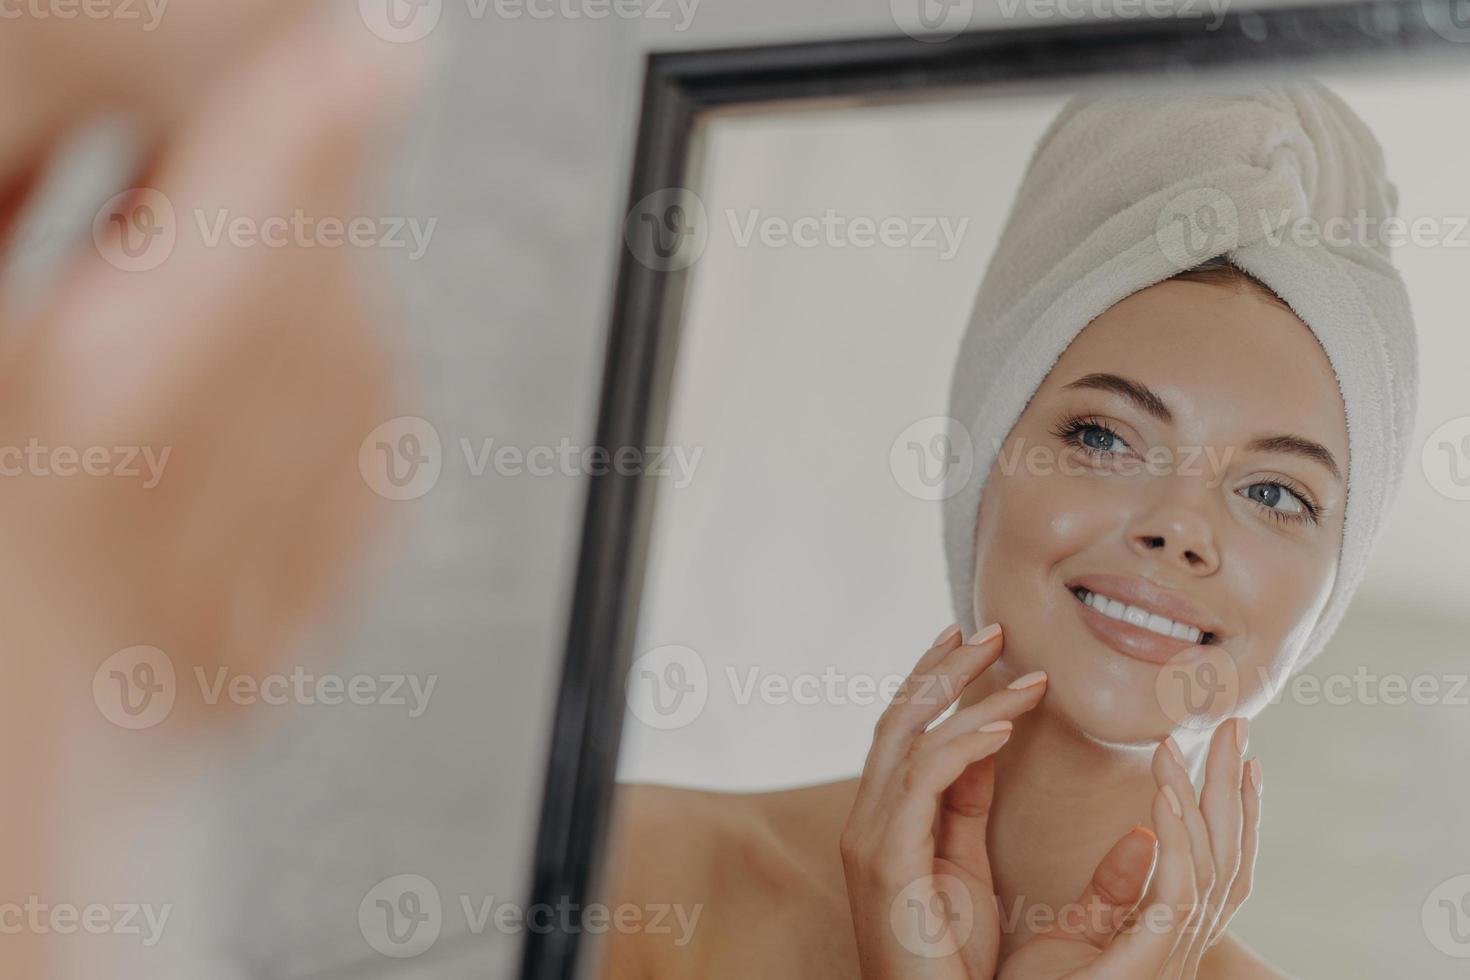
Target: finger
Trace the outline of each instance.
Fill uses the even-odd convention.
[[[1180,800],[1183,814],[1182,818],[1190,839],[1195,881],[1201,905],[1207,900],[1214,885],[1215,874],[1209,839],[1209,833],[1187,770],[1184,766],[1182,752],[1172,737],[1168,737],[1155,753],[1153,770],[1156,781],[1162,786],[1169,786]],[[1196,909],[1191,929],[1202,915],[1202,909]]]
[[[889,818],[884,832],[885,848],[899,856],[900,866],[914,866],[908,862],[930,859],[935,852],[934,834],[935,820],[942,792],[970,766],[991,756],[1001,748],[1012,734],[1011,722],[996,722],[979,731],[962,736],[910,760],[896,780],[889,808]]]
[[[940,663],[948,653],[964,643],[958,624],[954,624],[941,632],[932,642],[930,646],[911,669],[910,674],[927,673]]]
[[[381,133],[400,116],[413,62],[396,60],[400,46],[370,44],[355,32],[343,32],[329,8],[318,8],[318,15],[223,80],[184,122],[170,145],[157,156],[151,187],[174,206],[176,241],[160,265],[145,271],[121,271],[103,258],[120,254],[138,215],[125,205],[101,242],[81,248],[53,319],[67,323],[69,336],[56,339],[60,356],[84,348],[93,360],[115,359],[154,368],[146,378],[127,378],[102,392],[70,385],[56,397],[83,412],[105,415],[97,400],[121,390],[145,389],[160,412],[173,419],[189,397],[217,390],[222,381],[243,377],[242,367],[283,361],[296,343],[328,344],[343,357],[357,347],[363,310],[312,309],[341,299],[339,290],[322,290],[319,283],[342,277],[344,268],[362,261],[362,249],[299,247],[233,247],[228,239],[211,240],[198,231],[198,215],[277,215],[300,210],[312,216],[352,216],[364,207],[362,154],[376,152]],[[170,350],[169,359],[129,357],[139,336],[148,336],[150,348]]]
[[[877,794],[883,794],[896,768],[910,753],[913,742],[956,700],[965,686],[977,677],[999,657],[1003,647],[999,625],[992,624],[968,644],[957,644],[955,637],[947,641],[951,646],[932,668],[912,672],[879,718],[865,771],[874,795],[868,797],[867,802],[872,805]]]
[[[931,643],[931,649],[947,642],[953,639],[959,638],[961,634],[961,627],[956,623],[948,626],[939,633]]]
[[[951,862],[971,875],[988,889],[994,891],[986,840],[989,817],[994,797],[995,773],[995,753],[968,765],[941,795],[935,831],[935,857]]]
[[[954,647],[930,665],[917,667],[897,690],[889,707],[902,729],[917,725],[916,734],[922,732],[956,700],[964,687],[992,663],[1002,647],[999,624],[993,624],[968,643],[956,643],[957,635],[946,641]]]
[[[891,728],[894,723],[888,719],[888,711],[893,708],[891,703],[881,715],[875,729],[874,738],[865,760],[854,802],[853,816],[860,819],[868,817],[886,793],[888,778],[895,760],[907,752],[907,746],[901,746],[896,757]],[[963,643],[959,628],[956,624],[941,632],[917,662],[910,675],[929,672]]]
[[[1240,789],[1243,813],[1240,866],[1210,939],[1210,945],[1217,943],[1223,936],[1236,911],[1247,900],[1253,887],[1254,869],[1259,847],[1259,834],[1261,814],[1261,793],[1263,782],[1260,759],[1254,757],[1245,766],[1245,774]]]
[[[986,846],[986,837],[994,787],[994,755],[969,765],[947,788],[942,795],[936,839],[936,856],[949,860],[987,882],[991,881]],[[920,739],[920,753],[999,721],[1010,721],[1039,704],[1046,687],[1044,673],[1019,678],[1011,686],[959,711]]]
[[[1208,829],[1215,884],[1205,902],[1197,934],[1192,939],[1192,947],[1185,964],[1185,975],[1196,968],[1214,932],[1218,917],[1235,879],[1240,863],[1243,816],[1241,785],[1243,774],[1242,754],[1248,738],[1248,721],[1243,716],[1227,720],[1218,727],[1213,737],[1206,763],[1206,777],[1200,800],[1201,809]]]
[[[1013,720],[1019,715],[1039,704],[1047,689],[1047,675],[1042,671],[1037,671],[1019,678],[1006,688],[989,695],[977,703],[957,709],[954,714],[917,738],[916,751],[924,751],[958,736],[975,730],[991,722],[1003,720]]]
[[[1107,949],[1095,962],[1097,980],[1131,980],[1158,976],[1182,940],[1189,916],[1197,897],[1194,876],[1194,863],[1189,833],[1182,818],[1183,808],[1171,786],[1162,786],[1154,796],[1152,818],[1159,845],[1156,870],[1131,926],[1116,935]]]
[[[1139,826],[1132,829],[1114,845],[1099,863],[1073,909],[1065,910],[1050,931],[1060,936],[1087,943],[1099,949],[1106,949],[1111,943],[1124,919],[1138,904],[1144,895],[1155,861],[1158,839],[1150,828]]]
[[[127,272],[107,259],[123,228],[79,250],[47,321],[7,348],[6,370],[22,367],[30,389],[28,425],[80,445],[166,446],[173,450],[166,478],[154,490],[113,489],[88,512],[113,536],[106,543],[121,554],[159,525],[190,528],[137,560],[157,559],[149,575],[106,579],[107,631],[148,636],[161,648],[249,656],[271,652],[263,641],[283,620],[261,593],[296,577],[326,586],[343,567],[264,568],[286,554],[298,509],[291,501],[314,498],[321,487],[350,488],[361,436],[384,417],[375,409],[385,370],[373,333],[380,325],[378,276],[361,276],[362,249],[234,246],[227,240],[212,243],[197,231],[196,213],[337,216],[367,214],[362,157],[375,152],[411,87],[391,45],[336,47],[336,28],[313,22],[313,30],[288,37],[205,95],[157,158],[153,188],[175,205],[177,240],[159,265]],[[89,528],[56,528],[61,562],[100,551]],[[105,575],[105,563],[91,560],[77,578]],[[371,493],[365,482],[348,502],[353,509]],[[77,483],[73,496],[91,492]]]
[[[125,29],[118,18],[24,16],[19,5],[9,8],[0,37],[0,89],[13,94],[13,105],[8,106],[8,124],[0,135],[0,175],[9,178],[24,161],[96,112],[101,102],[126,113],[144,133],[156,133],[178,118],[181,108],[231,65],[294,21],[316,4],[276,0],[242,3],[226,0],[205,0],[186,4],[147,3],[133,6],[140,29]]]

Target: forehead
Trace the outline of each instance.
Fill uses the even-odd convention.
[[[1234,432],[1243,438],[1264,432],[1290,431],[1319,441],[1345,460],[1347,449],[1345,410],[1330,362],[1310,329],[1291,312],[1253,290],[1189,282],[1164,282],[1132,294],[1103,313],[1078,334],[1044,381],[1038,394],[1054,393],[1073,380],[1092,372],[1111,372],[1143,383],[1160,395],[1174,413],[1178,428],[1218,438]]]

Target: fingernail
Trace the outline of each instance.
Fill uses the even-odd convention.
[[[951,639],[960,632],[960,628],[958,624],[953,624],[940,633],[931,644],[931,646],[937,646]]]
[[[979,631],[970,641],[969,645],[979,645],[987,642],[1000,634],[1001,628],[1000,623],[992,623]]]
[[[1157,836],[1150,827],[1139,824],[1130,829],[1129,835],[1138,834],[1148,837],[1152,841],[1157,841]]]
[[[1243,755],[1248,741],[1248,720],[1244,717],[1237,717],[1235,720],[1235,730],[1234,734],[1237,747],[1238,753]]]
[[[1039,670],[1028,673],[1017,678],[1007,685],[1008,688],[1014,690],[1021,690],[1042,683],[1047,679],[1047,675],[1045,671]]]
[[[1164,786],[1163,790],[1166,800],[1171,810],[1176,817],[1182,817],[1182,807],[1178,797],[1173,788],[1169,786]]]
[[[977,731],[983,733],[994,733],[1007,732],[1011,731],[1013,727],[1013,722],[1006,720],[989,723],[979,727]]]
[[[1181,750],[1175,741],[1171,736],[1167,736],[1164,742],[1166,749],[1179,766],[1187,771],[1187,765]]]
[[[1258,797],[1262,795],[1263,791],[1263,780],[1261,768],[1261,764],[1259,758],[1252,758],[1247,764],[1247,772],[1252,785]]]

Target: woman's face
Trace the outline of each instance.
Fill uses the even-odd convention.
[[[1345,413],[1331,364],[1310,331],[1295,315],[1254,290],[1172,280],[1137,292],[1090,323],[1060,357],[1009,435],[987,479],[977,527],[977,623],[1000,622],[1005,630],[1005,663],[1016,675],[1043,668],[1051,677],[1045,708],[1094,738],[1115,743],[1153,742],[1174,731],[1209,728],[1228,715],[1256,713],[1287,674],[1332,590],[1341,537],[1348,457]],[[1085,603],[1074,590],[1086,588],[1108,598],[1102,612]],[[1165,616],[1136,626],[1140,609]],[[1215,632],[1214,638],[1188,632],[1190,626]]]

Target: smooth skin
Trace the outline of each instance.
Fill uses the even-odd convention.
[[[793,977],[1199,980],[1285,977],[1228,932],[1228,924],[1250,894],[1261,819],[1262,763],[1244,758],[1249,724],[1294,667],[1334,581],[1347,467],[1346,415],[1330,364],[1305,323],[1254,288],[1171,281],[1137,292],[1093,321],[1063,353],[1007,438],[1006,448],[1042,445],[1073,467],[992,467],[977,523],[977,622],[998,627],[966,638],[949,631],[927,651],[879,722],[859,779],[757,795],[639,785],[620,788],[608,902],[698,908],[697,927],[687,931],[612,930],[604,943],[604,977]],[[1161,666],[1124,656],[1088,632],[1063,582],[1086,572],[1142,576],[1205,607],[1224,627],[1219,647],[1238,668],[1231,694],[1186,724],[1171,717],[1155,690]],[[1094,373],[1115,373],[1148,386],[1171,410],[1165,422],[1113,391],[1068,386]],[[1216,465],[1164,473],[1119,465],[1154,448],[1212,447]],[[1279,443],[1248,449],[1257,436],[1293,434],[1324,447],[1339,471]],[[1102,425],[1068,439],[1058,423],[1081,414]],[[927,929],[905,926],[900,910],[931,910]]]
[[[864,977],[994,977],[1001,953],[1001,920],[985,846],[995,781],[994,756],[1013,731],[1013,720],[1042,701],[1044,678],[1016,690],[1006,688],[960,710],[931,730],[926,730],[951,702],[941,698],[896,699],[880,723],[841,845],[858,931]],[[1195,977],[1205,946],[1218,936],[1246,894],[1254,861],[1259,795],[1242,773],[1243,719],[1233,719],[1215,732],[1202,804],[1197,806],[1193,790],[1168,741],[1155,749],[1152,768],[1158,787],[1150,802],[1153,830],[1133,828],[1111,847],[1072,904],[1056,906],[1056,923],[1034,936],[1005,961],[1000,977]],[[1004,647],[1000,631],[991,629],[982,642],[966,646],[953,634],[930,650],[915,669],[912,689],[960,690],[999,660]],[[935,879],[958,881],[951,909],[973,904],[973,913],[955,916],[960,935],[937,938],[930,929],[916,937],[900,932],[897,944],[882,927],[896,894],[914,892],[927,907]],[[1131,912],[1149,927],[1119,931]],[[1158,867],[1149,886],[1157,835]]]
[[[1111,846],[1071,901],[1054,906],[1051,922],[1001,963],[1003,927],[1023,921],[1015,903],[995,894],[985,843],[995,784],[995,759],[1020,720],[1045,696],[1043,682],[982,700],[925,730],[953,701],[897,696],[880,721],[862,778],[767,794],[726,794],[649,785],[623,786],[619,799],[611,907],[637,908],[648,923],[659,908],[668,922],[652,929],[608,932],[602,975],[608,980],[699,977],[847,977],[943,980],[983,977],[1200,980],[1284,977],[1224,929],[1249,894],[1259,835],[1261,792],[1241,762],[1233,719],[1212,738],[1205,790],[1199,801],[1167,742],[1150,759],[1158,790],[1149,801],[1152,827],[1134,827]],[[1001,634],[982,644],[962,644],[955,632],[925,654],[903,688],[911,692],[977,680],[1004,651]],[[895,902],[945,910],[932,896],[945,890],[949,909],[966,909],[957,932],[904,930],[913,919],[893,916]],[[836,836],[840,858],[823,853]]]

